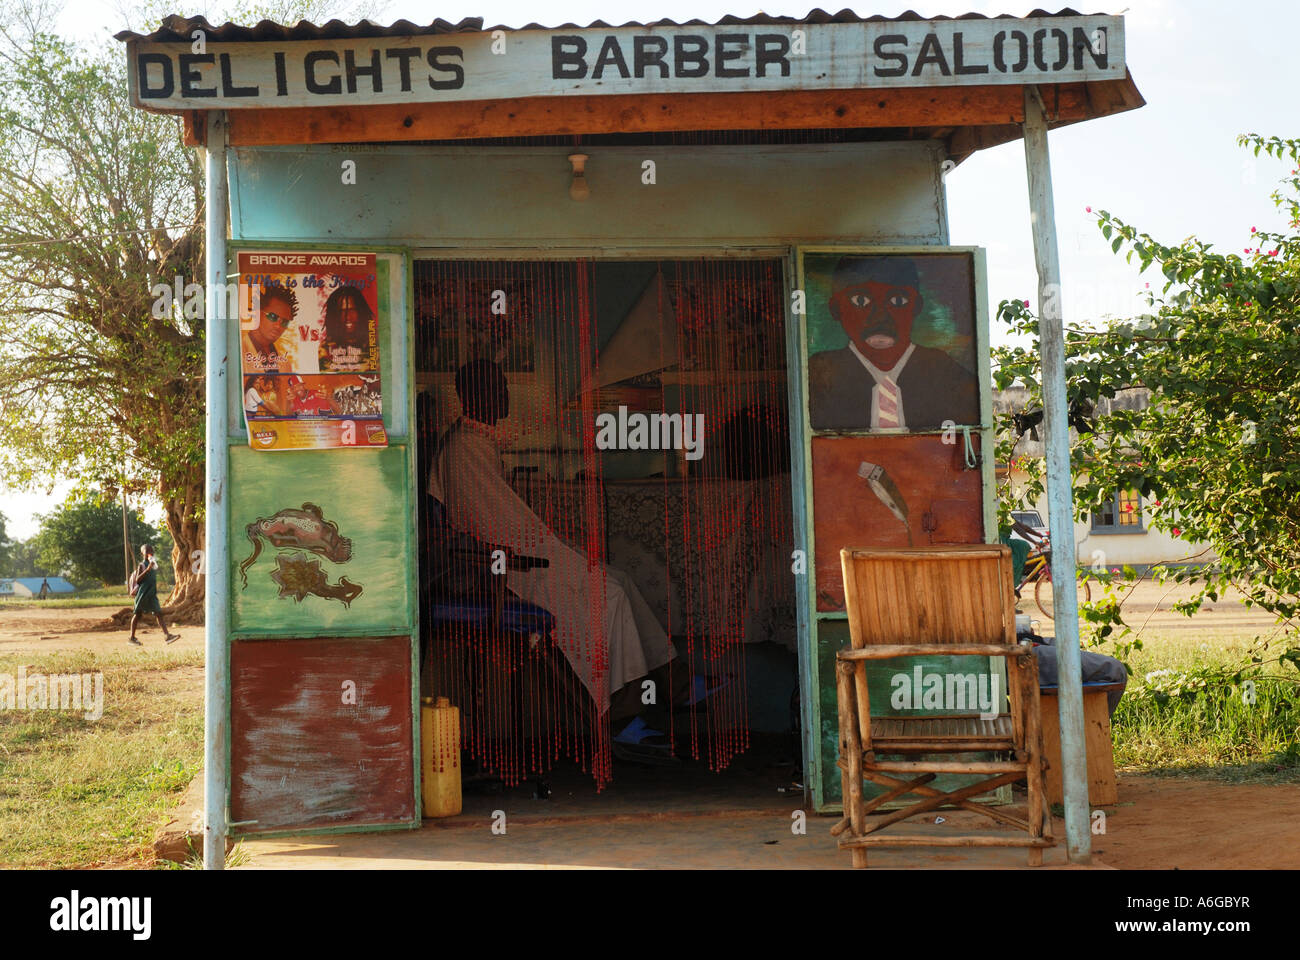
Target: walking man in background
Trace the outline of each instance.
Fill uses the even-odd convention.
[[[178,639],[180,635],[170,633],[164,620],[162,610],[157,594],[157,563],[152,545],[141,546],[142,560],[133,573],[131,579],[131,589],[134,596],[134,609],[130,624],[131,632],[129,643],[136,645],[143,645],[136,637],[137,625],[142,614],[153,613],[168,645]]]

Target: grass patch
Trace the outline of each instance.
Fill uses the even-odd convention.
[[[251,854],[243,847],[243,838],[236,841],[226,855],[224,865],[225,869],[231,869],[246,865],[252,861]],[[183,863],[177,863],[170,861],[160,861],[158,865],[161,869],[180,870],[204,870],[204,863],[201,853],[191,846],[191,856]]]
[[[201,765],[203,748],[202,653],[132,651],[99,655],[89,651],[43,655],[23,654],[0,657],[0,672],[14,676],[22,665],[28,674],[103,673],[103,715],[97,720],[88,719],[80,712],[41,710],[0,710],[0,865],[14,867],[144,866],[152,862],[152,837]]]
[[[1129,685],[1112,719],[1116,767],[1127,772],[1208,778],[1227,782],[1300,783],[1300,674],[1288,664],[1269,664],[1253,681],[1253,688],[1232,682],[1230,675],[1239,667],[1254,638],[1195,631],[1144,633],[1144,649],[1131,653]]]
[[[54,599],[44,601],[24,600],[6,600],[0,601],[0,611],[10,611],[52,609],[73,609],[115,606],[132,606],[132,598],[126,597],[120,600],[105,598],[95,599],[79,597],[74,598]]]

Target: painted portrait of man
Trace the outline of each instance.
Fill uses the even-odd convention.
[[[883,256],[842,256],[830,274],[826,317],[810,316],[810,343],[815,322],[840,329],[847,343],[842,347],[811,352],[808,373],[811,426],[816,430],[891,430],[920,431],[941,429],[947,420],[956,425],[976,425],[980,419],[973,336],[960,345],[970,364],[958,363],[948,351],[918,342],[913,336],[927,304],[915,257]],[[957,304],[947,304],[950,314],[960,309]]]

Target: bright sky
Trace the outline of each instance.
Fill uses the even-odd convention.
[[[1133,0],[1127,7],[1086,5],[1089,13],[1122,13],[1126,19],[1127,63],[1147,106],[1126,114],[1072,126],[1050,135],[1066,322],[1139,312],[1144,282],[1156,284],[1160,274],[1140,278],[1102,239],[1085,208],[1105,209],[1170,244],[1194,233],[1224,251],[1241,251],[1252,227],[1282,229],[1281,217],[1267,197],[1285,171],[1277,161],[1255,158],[1235,145],[1236,135],[1249,132],[1290,137],[1300,135],[1300,111],[1295,102],[1295,38],[1300,35],[1300,5],[1291,0],[1256,0],[1228,5],[1200,0]],[[1036,283],[1030,231],[1022,144],[1018,142],[978,153],[947,177],[951,243],[987,247],[991,312],[1002,298],[1034,299]],[[449,21],[478,16],[491,25],[522,26],[542,16],[545,24],[703,19],[711,22],[727,14],[750,15],[758,9],[735,0],[549,0],[545,5],[508,0],[440,0],[433,13]],[[976,0],[931,0],[927,3],[876,3],[853,7],[859,15],[897,15],[913,7],[926,16],[978,13],[1027,15],[1032,6]],[[120,28],[115,4],[101,0],[69,0],[62,21],[68,31],[89,39]],[[25,538],[36,531],[32,513],[51,509],[67,491],[57,486],[51,496],[6,491],[0,480],[0,510],[9,518],[11,535]],[[416,0],[396,0],[381,7],[380,23],[404,18],[420,24],[431,20],[430,5]],[[809,5],[777,2],[761,8],[772,15],[804,16]],[[192,12],[201,4],[177,4],[178,12]]]

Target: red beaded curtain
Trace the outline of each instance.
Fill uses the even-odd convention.
[[[446,509],[427,493],[420,498],[422,693],[447,696],[461,708],[463,745],[480,765],[512,783],[568,755],[603,785],[613,773],[606,711],[610,685],[605,615],[607,564],[622,570],[610,542],[656,556],[663,569],[632,576],[690,672],[721,688],[702,705],[681,702],[681,691],[667,690],[670,736],[692,756],[719,770],[748,745],[743,645],[758,601],[791,593],[788,545],[791,531],[784,322],[780,263],[772,261],[694,260],[622,265],[622,271],[591,261],[416,261],[418,416],[421,490],[435,474],[439,490],[451,472]],[[619,412],[703,418],[702,448],[634,453],[597,447],[597,416]],[[550,536],[582,556],[586,563],[548,568],[543,577],[570,578],[561,591],[581,607],[550,610],[520,600],[537,538]],[[449,502],[487,487],[461,483],[461,450],[471,449],[495,462],[526,508],[468,511]],[[509,384],[509,414],[490,427],[467,422],[457,390],[489,393],[500,368]],[[615,333],[650,316],[659,327],[653,347],[631,355]],[[652,525],[631,505],[654,502]],[[609,348],[608,368],[602,372],[600,343]],[[619,287],[629,275],[641,291]]]
[[[690,754],[707,759],[712,769],[721,769],[748,745],[744,643],[765,637],[746,635],[757,628],[755,599],[789,596],[792,590],[789,548],[792,524],[789,482],[789,445],[781,268],[774,261],[696,260],[661,265],[675,317],[678,369],[664,374],[666,408],[703,414],[708,441],[703,457],[687,466],[685,482],[665,483],[665,536],[676,534],[684,541],[680,569],[670,573],[683,596],[683,618],[671,628],[682,656],[686,656],[694,673],[729,682],[707,701],[707,709],[688,711]],[[679,530],[671,523],[671,497],[680,501]],[[676,382],[676,402],[668,386]]]

